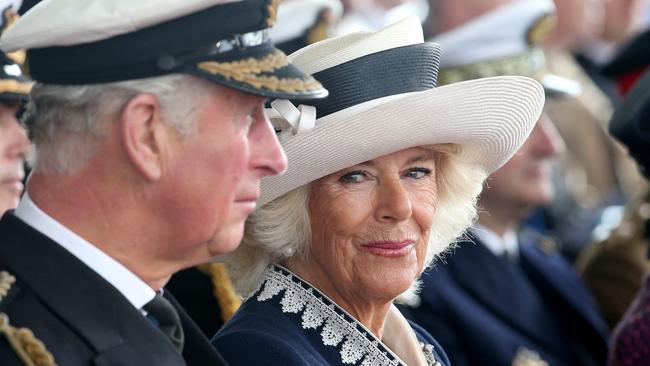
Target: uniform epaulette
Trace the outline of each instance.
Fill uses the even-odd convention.
[[[17,328],[11,325],[8,315],[4,312],[0,312],[0,334],[4,337],[21,361],[27,366],[55,366],[57,365],[53,356],[46,348],[44,344],[34,336],[33,332],[26,328]],[[17,279],[7,271],[0,271],[0,305],[6,299]]]
[[[0,273],[0,306],[6,298],[16,280],[14,276],[8,273],[7,271],[1,270]]]
[[[512,361],[512,366],[549,366],[549,364],[541,358],[538,352],[530,350],[524,347],[520,347],[517,351],[516,355]]]

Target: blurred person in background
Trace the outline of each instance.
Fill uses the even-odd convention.
[[[558,56],[546,54],[549,69],[558,75],[568,77],[579,82],[581,92],[578,98],[568,98],[547,104],[546,111],[555,123],[568,148],[559,158],[558,171],[554,178],[557,192],[552,202],[532,212],[526,223],[540,230],[545,230],[562,237],[562,252],[572,262],[585,243],[589,241],[592,229],[597,225],[599,212],[595,211],[615,199],[620,199],[614,162],[611,156],[611,149],[609,139],[601,126],[606,122],[596,122],[602,114],[609,115],[611,107],[607,99],[595,88],[583,85],[583,81],[590,83],[589,78],[574,78],[575,72],[566,72],[562,67],[555,71]],[[509,4],[517,0],[484,0],[480,1],[462,0],[429,0],[430,13],[425,25],[430,35],[435,36],[493,9]],[[559,25],[572,31],[568,34],[583,39],[595,32],[598,27],[591,18],[600,19],[596,16],[587,15],[594,10],[586,6],[583,1],[571,3],[570,11],[580,10],[572,23]],[[565,31],[554,30],[544,42],[558,34],[564,34]],[[580,69],[571,58],[569,65],[580,73]],[[586,108],[579,100],[587,100],[589,104]],[[564,224],[569,218],[571,224]]]
[[[603,68],[618,51],[619,47],[643,27],[643,7],[646,6],[647,0],[555,0],[558,8],[558,25],[557,30],[547,43],[548,48],[565,50],[572,54],[578,64],[586,74],[615,105],[620,98],[615,92],[613,83],[603,72]]]
[[[20,66],[24,61],[24,51],[18,51],[13,53],[7,54],[0,52],[0,217],[7,210],[16,208],[23,190],[23,181],[25,176],[24,165],[25,156],[30,147],[26,132],[17,120],[17,115],[28,98],[31,82],[23,74]],[[2,0],[0,4],[1,17],[0,22],[0,35],[17,19],[17,14],[21,1]]]
[[[424,24],[425,36],[430,37],[446,32],[463,24],[482,14],[487,12],[497,7],[510,3],[513,0],[483,0],[479,1],[473,0],[428,0],[429,8],[428,16]]]
[[[285,0],[280,3],[278,10],[278,18],[276,23],[269,31],[270,35],[274,41],[275,46],[288,55],[308,45],[330,37],[334,36],[343,12],[343,3],[339,0]]]
[[[557,251],[555,242],[537,232],[522,227],[526,216],[537,207],[548,203],[554,196],[552,165],[565,145],[547,114],[542,114],[531,135],[511,160],[489,177],[479,199],[478,223],[469,231],[468,236],[442,263],[423,275],[420,300],[405,306],[414,321],[436,336],[454,365],[604,365],[607,353],[607,328],[590,294],[573,269]],[[575,97],[581,88],[575,82],[549,73],[544,64],[544,57],[539,44],[552,28],[553,3],[549,0],[522,0],[499,6],[431,39],[447,51],[441,64],[440,79],[442,84],[495,75],[518,74],[537,78],[545,87],[547,104],[559,99]]]
[[[343,0],[344,8],[344,14],[336,29],[336,35],[342,35],[359,31],[376,31],[405,18],[411,16],[416,16],[422,23],[426,17],[429,8],[427,0]]]
[[[609,325],[613,329],[626,312],[643,283],[643,275],[650,270],[650,262],[647,257],[647,222],[650,217],[650,192],[646,181],[641,185],[647,188],[639,191],[638,196],[627,204],[622,221],[605,234],[603,239],[593,243],[580,255],[577,265],[582,277],[593,293]],[[604,73],[615,81],[618,92],[626,102],[617,108],[614,119],[620,120],[617,124],[623,126],[625,122],[630,125],[628,129],[633,130],[632,121],[646,115],[632,109],[631,99],[644,97],[640,91],[633,96],[627,96],[630,91],[647,71],[650,65],[650,30],[642,33],[619,51],[617,55],[604,69]],[[627,148],[631,150],[636,147],[632,145]],[[648,88],[647,84],[638,88]],[[628,116],[624,121],[621,116]],[[624,141],[620,136],[614,135]],[[645,169],[647,179],[647,166]]]
[[[637,162],[646,179],[650,178],[650,73],[646,73],[630,91],[616,111],[610,125],[610,132],[626,146],[630,154]],[[643,366],[648,364],[650,356],[650,272],[647,269],[642,280],[640,289],[621,320],[616,327],[613,336],[613,348],[609,358],[608,366]],[[650,204],[646,199],[645,208],[636,208],[638,225],[636,242],[645,244],[645,254],[644,258],[649,264],[650,252]],[[619,261],[618,265],[622,267],[628,265],[628,261]],[[631,206],[630,211],[634,212],[635,207]]]
[[[547,59],[550,71],[579,81],[582,87],[582,94],[576,99],[559,101],[548,106],[548,113],[553,119],[568,148],[561,160],[561,169],[556,178],[557,195],[553,202],[535,214],[544,219],[545,226],[559,237],[563,245],[562,251],[569,260],[574,261],[586,244],[597,238],[602,239],[602,228],[614,226],[620,218],[610,214],[609,206],[622,205],[637,196],[641,179],[632,161],[617,142],[606,133],[606,126],[612,112],[612,100],[603,90],[611,93],[612,83],[602,76],[600,69],[587,67],[587,62],[579,63],[577,54],[592,48],[600,53],[603,60],[611,54],[614,37],[622,37],[630,30],[622,30],[638,5],[638,1],[580,0],[555,0],[557,11],[557,28],[545,43]],[[608,37],[610,46],[602,42],[603,37]]]

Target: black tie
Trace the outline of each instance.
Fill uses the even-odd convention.
[[[147,316],[172,343],[180,353],[182,353],[184,340],[184,335],[179,316],[177,312],[168,300],[163,297],[161,293],[157,293],[153,300],[152,300],[143,307],[146,312],[147,310]]]

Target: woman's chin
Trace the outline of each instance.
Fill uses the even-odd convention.
[[[417,279],[418,275],[417,268],[407,269],[403,268],[384,268],[380,270],[377,268],[372,277],[367,278],[365,286],[370,294],[376,294],[378,298],[392,300],[408,290]]]

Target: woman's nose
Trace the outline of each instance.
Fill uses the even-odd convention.
[[[408,192],[403,185],[400,179],[393,179],[391,180],[382,182],[377,190],[376,203],[376,217],[378,221],[383,221],[398,222],[408,219],[412,214],[412,207],[411,198]]]

